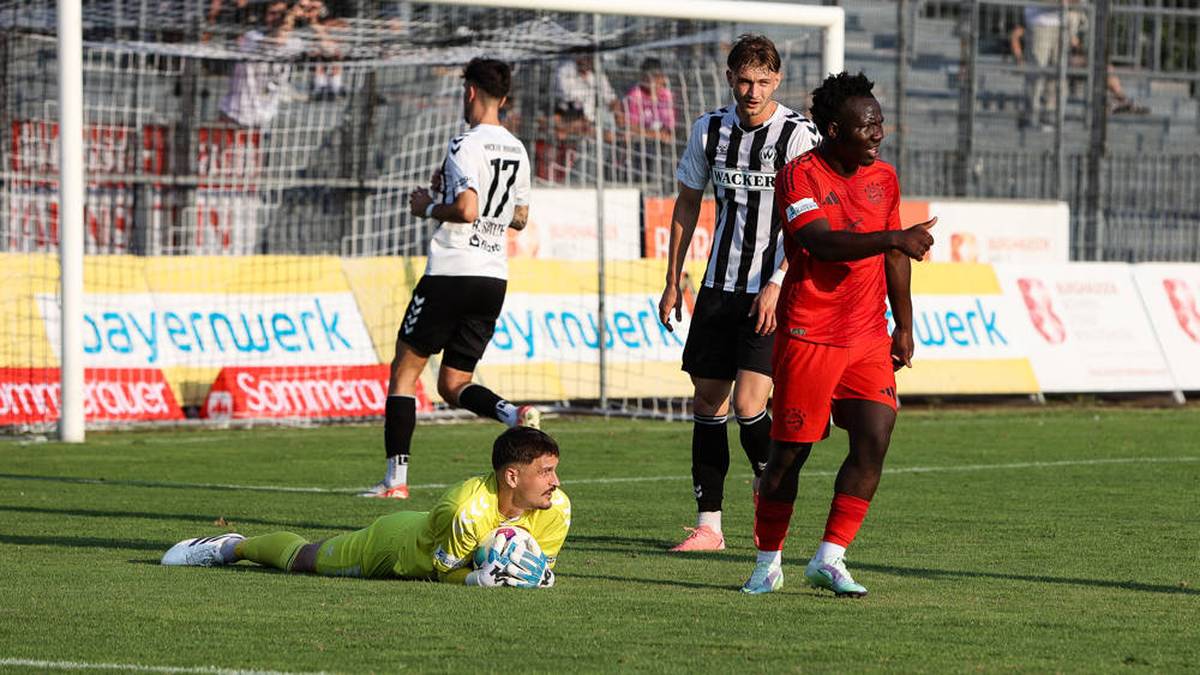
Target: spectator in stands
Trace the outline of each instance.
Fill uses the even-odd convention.
[[[1026,46],[1022,41],[1028,35],[1028,52],[1036,70],[1027,76],[1027,102],[1025,123],[1030,125],[1037,124],[1048,128],[1051,123],[1050,116],[1055,112],[1057,101],[1057,77],[1050,69],[1058,64],[1060,53],[1060,27],[1062,23],[1062,13],[1060,9],[1043,6],[1024,8],[1024,25],[1017,25],[1010,35],[1010,48],[1017,65],[1025,65]],[[1068,11],[1068,33],[1073,44],[1078,42],[1078,26],[1081,19],[1081,13]]]
[[[343,17],[345,9],[341,4],[335,3],[330,7],[322,0],[302,0],[300,4],[306,4],[305,17],[314,34],[315,43],[310,49],[310,56],[325,63],[319,62],[314,66],[312,84],[312,98],[316,100],[329,100],[344,94],[343,71],[341,64],[337,62],[342,56],[341,50],[333,34],[348,26]]]
[[[264,5],[262,29],[252,29],[238,38],[237,47],[240,52],[254,55],[262,59],[240,62],[235,66],[228,92],[220,101],[219,108],[224,119],[242,126],[257,127],[268,125],[278,112],[281,101],[287,90],[292,68],[291,61],[303,53],[303,44],[293,33],[298,23],[306,21],[312,10],[307,0],[290,5],[283,0],[271,0]]]
[[[623,100],[622,107],[628,127],[634,132],[646,138],[669,142],[673,137],[676,122],[673,96],[668,86],[668,82],[660,61],[655,58],[646,58],[641,65],[641,80],[630,89]]]
[[[589,54],[562,62],[556,71],[555,84],[557,102],[556,114],[560,121],[572,129],[572,133],[587,133],[597,121],[596,96],[598,90],[605,109],[604,127],[610,129],[621,120],[620,104],[606,76],[594,72],[592,61],[593,56]]]
[[[1010,37],[1010,48],[1018,65],[1024,64],[1025,49],[1021,38],[1030,33],[1030,50],[1037,65],[1057,65],[1057,55],[1059,43],[1060,10],[1055,8],[1026,8],[1025,13],[1025,23],[1036,27],[1029,31],[1023,26],[1016,26]],[[1087,68],[1087,47],[1084,41],[1087,31],[1087,15],[1079,9],[1068,9],[1067,21],[1069,65],[1073,68]],[[1136,103],[1124,90],[1118,76],[1110,63],[1107,69],[1106,85],[1111,112],[1115,114],[1147,114],[1150,109]],[[1040,110],[1053,112],[1057,97],[1057,76],[1052,73],[1032,74],[1032,87],[1035,91],[1041,84],[1046,84],[1041,93],[1047,100]],[[1039,119],[1035,112],[1041,103],[1039,94],[1031,94],[1028,123],[1047,123],[1045,119]],[[1051,58],[1044,63],[1039,58],[1039,50],[1043,55],[1049,53]],[[1042,24],[1050,25],[1044,31],[1037,27]]]

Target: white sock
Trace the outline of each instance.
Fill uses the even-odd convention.
[[[761,563],[765,562],[770,563],[771,566],[776,567],[781,566],[781,551],[765,551],[759,550],[757,554],[756,563]]]
[[[844,557],[846,551],[845,547],[825,541],[822,541],[818,548],[814,557],[819,560],[824,561],[832,561]]]
[[[518,407],[505,400],[501,400],[496,406],[496,411],[500,421],[510,428],[516,426],[517,422],[517,415]]]
[[[697,527],[707,527],[718,533],[722,533],[721,516],[721,511],[702,511],[698,513]]]
[[[397,455],[392,457],[387,458],[387,469],[385,477],[385,482],[389,487],[397,485],[402,485],[407,484],[407,456],[403,455]]]

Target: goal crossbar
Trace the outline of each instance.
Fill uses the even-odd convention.
[[[844,68],[845,34],[845,11],[840,7],[754,1],[716,0],[660,0],[656,2],[641,0],[429,0],[430,4],[572,12],[578,13],[754,23],[768,23],[780,25],[816,27],[822,30],[822,67],[826,74],[841,72]],[[766,21],[746,21],[747,16],[765,16]]]

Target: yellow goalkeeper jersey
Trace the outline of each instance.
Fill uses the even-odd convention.
[[[532,534],[553,566],[567,536],[571,521],[571,506],[569,498],[560,488],[554,492],[551,508],[544,510],[530,509],[518,518],[508,519],[498,510],[497,479],[494,472],[470,478],[447,491],[423,519],[411,519],[416,536],[399,536],[399,548],[393,573],[398,577],[428,577],[436,573],[440,576],[470,566],[473,552],[484,537],[497,527],[508,525],[524,528]]]

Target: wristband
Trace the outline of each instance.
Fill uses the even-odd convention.
[[[432,202],[424,209],[424,216],[427,218],[433,218],[433,210],[436,203]]]
[[[773,283],[779,286],[781,286],[786,273],[785,269],[780,268],[775,271],[769,279],[769,283]]]

